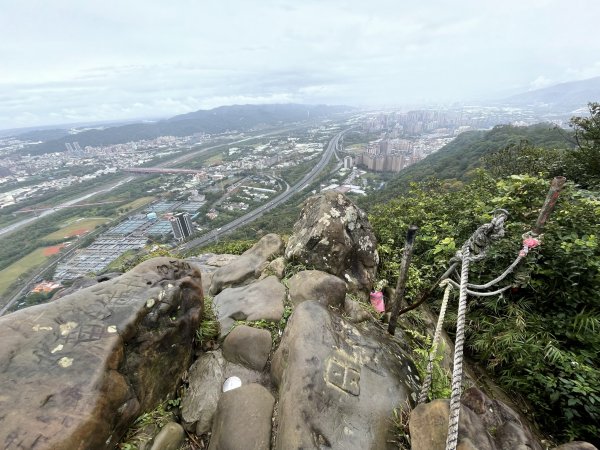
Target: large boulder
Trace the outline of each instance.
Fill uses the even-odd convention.
[[[308,300],[316,300],[327,306],[340,307],[343,305],[346,294],[346,283],[341,279],[328,273],[316,270],[300,271],[289,279],[289,297],[291,302],[295,305]]]
[[[251,321],[263,320],[277,322],[282,318],[284,310],[284,303],[286,292],[285,287],[279,281],[276,276],[270,276],[264,279],[245,286],[225,289],[213,299],[213,306],[220,325],[220,333],[222,337],[228,334],[237,319]]]
[[[193,341],[201,313],[203,296],[200,274],[184,261],[167,258],[156,258],[145,262],[120,277],[83,289],[54,302],[25,309],[0,318],[0,441],[5,449],[27,448],[60,450],[83,449],[112,449],[134,419],[142,412],[153,409],[166,395],[173,392],[183,373],[190,366]]]
[[[415,393],[420,383],[416,377],[416,369],[404,352],[389,336],[374,325],[354,326],[316,301],[307,301],[298,305],[290,318],[279,347],[272,359],[272,375],[279,389],[278,428],[275,448],[280,450],[329,448],[341,450],[384,449],[389,448],[391,420],[395,408],[416,398]]]
[[[190,367],[188,375],[188,389],[186,389],[181,402],[181,412],[182,422],[185,428],[189,431],[195,431],[196,435],[201,435],[210,431],[214,414],[221,394],[222,386],[224,380],[225,362],[219,351],[205,353]]]
[[[269,260],[281,254],[284,246],[283,242],[279,236],[275,234],[267,234],[260,239],[256,244],[245,252],[238,258],[230,263],[216,270],[213,275],[209,294],[216,295],[224,289],[233,286],[244,284],[257,278],[261,275],[262,270],[267,266]]]
[[[275,400],[270,392],[262,386],[257,384],[250,384],[224,393],[219,402],[212,433],[209,450],[269,450],[270,444],[273,409]]]
[[[372,286],[379,260],[376,248],[376,238],[364,212],[343,195],[332,191],[327,192],[311,197],[306,201],[299,220],[294,226],[293,233],[288,242],[284,256],[289,260],[303,264],[313,269],[324,271],[345,279],[353,291],[369,291]]]
[[[458,442],[458,449],[495,450],[542,450],[541,446],[529,429],[519,418],[518,414],[499,400],[493,400],[489,398],[481,391],[473,387],[466,390],[461,397],[461,409],[459,419]],[[430,403],[418,405],[411,413],[409,426],[412,446],[412,450],[444,450],[448,428],[449,408],[449,400],[435,400]]]
[[[267,330],[240,325],[228,334],[223,343],[223,356],[230,362],[237,363],[254,370],[261,371],[264,369],[271,351],[272,341],[271,333]]]

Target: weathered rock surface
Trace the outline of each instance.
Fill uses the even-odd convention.
[[[352,299],[346,296],[344,303],[344,313],[350,322],[355,323],[359,323],[364,321],[368,319],[371,315],[363,308],[362,308],[358,301]]]
[[[285,257],[279,257],[269,262],[263,271],[261,278],[265,278],[271,275],[277,276],[277,278],[282,279],[284,275],[285,269]]]
[[[209,450],[268,450],[270,446],[271,429],[273,409],[275,401],[270,392],[265,388],[257,384],[250,384],[224,393],[219,402],[212,434]]]
[[[211,287],[209,292],[212,296],[217,294],[226,288],[242,284],[250,280],[258,278],[268,262],[271,258],[280,254],[283,250],[283,242],[279,236],[275,234],[267,234],[260,239],[254,246],[243,253],[240,257],[228,264],[216,270],[213,275]]]
[[[206,253],[196,256],[190,257],[186,259],[190,264],[201,272],[202,276],[202,282],[203,292],[208,294],[214,273],[217,269],[230,263],[239,258],[239,255]]]
[[[308,300],[315,300],[327,306],[339,307],[343,306],[346,294],[346,284],[342,279],[328,273],[316,270],[300,271],[289,279],[289,297],[291,302],[296,305]]]
[[[390,422],[394,408],[414,397],[419,384],[415,376],[416,370],[400,348],[384,333],[375,328],[359,327],[350,324],[316,301],[307,301],[299,304],[290,318],[279,347],[272,360],[272,375],[278,387],[280,398],[278,406],[278,430],[275,448],[280,450],[325,448],[350,450],[357,449],[381,449],[392,448],[388,442]]]
[[[597,447],[589,443],[581,441],[574,441],[559,446],[551,450],[598,450]]]
[[[267,362],[271,349],[271,334],[268,330],[254,328],[244,325],[240,325],[233,329],[224,340],[222,349],[224,358],[228,361],[241,364],[251,369],[259,371],[263,370]]]
[[[144,411],[150,410],[172,390],[191,361],[192,343],[202,309],[201,275],[184,261],[167,258],[156,258],[143,263],[121,277],[100,283],[48,304],[28,308],[0,318],[0,441],[5,449],[31,448],[60,450],[113,448],[131,421]]]
[[[274,275],[246,286],[225,289],[213,299],[213,305],[217,318],[220,323],[220,336],[226,336],[236,320],[246,320],[250,321],[263,320],[276,322],[280,320],[284,312],[285,288]]]
[[[178,450],[183,442],[185,435],[184,429],[177,422],[168,422],[161,430],[155,438],[152,446],[150,450]]]
[[[429,403],[419,405],[411,412],[409,424],[412,450],[430,450],[445,449],[448,425],[449,409],[449,400],[435,400]],[[459,435],[458,446],[462,445],[464,449],[472,448],[484,450],[491,450],[495,448],[490,435],[480,423],[472,424],[474,413],[461,404],[460,420],[459,423]],[[477,440],[476,443],[470,441],[474,436]],[[470,430],[466,424],[472,425]],[[479,428],[475,427],[480,424]]]
[[[194,431],[198,436],[210,431],[213,417],[222,391],[222,385],[225,378],[224,370],[225,363],[220,351],[206,352],[190,367],[188,375],[188,387],[182,399],[181,406],[182,423],[188,431]]]
[[[306,202],[299,221],[294,225],[293,234],[290,238],[284,256],[289,260],[299,262],[315,269],[330,273],[346,280],[352,290],[369,291],[373,283],[379,259],[376,248],[376,239],[365,213],[342,194],[330,191],[309,198]]]
[[[520,420],[517,414],[511,409],[500,401],[490,399],[482,392],[475,388],[468,388],[461,399],[461,408],[459,424],[458,448],[482,450],[542,450],[541,445],[533,436],[529,429]],[[449,409],[449,400],[435,400],[430,403],[418,405],[412,412],[410,419],[410,430],[412,450],[443,450],[445,446],[448,425]]]

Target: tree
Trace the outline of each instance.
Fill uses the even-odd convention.
[[[592,188],[600,186],[600,103],[596,102],[588,103],[590,115],[586,117],[573,117],[570,122],[575,132],[575,137],[578,147],[572,154],[571,169],[571,177],[579,182],[582,187],[587,188]]]

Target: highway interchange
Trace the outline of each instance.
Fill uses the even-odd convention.
[[[250,222],[288,200],[292,196],[308,186],[327,165],[337,149],[339,140],[349,129],[346,129],[336,134],[330,141],[326,149],[318,163],[298,182],[273,199],[261,206],[217,229],[209,232],[197,238],[191,240],[180,245],[178,249],[183,251],[195,248],[217,239],[222,235],[230,232]]]

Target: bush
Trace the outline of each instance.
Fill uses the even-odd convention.
[[[600,233],[600,201],[568,182],[545,229],[542,247],[532,251],[509,281],[513,288],[501,296],[471,299],[468,307],[467,346],[475,358],[487,365],[503,386],[527,398],[535,408],[535,418],[547,431],[562,439],[578,438],[594,442],[600,434],[600,357],[597,350],[600,344],[600,274],[600,253],[597,238]],[[383,277],[393,284],[396,279],[406,230],[412,222],[420,226],[415,248],[414,266],[410,273],[408,297],[414,299],[424,285],[430,283],[446,269],[448,260],[478,226],[489,221],[494,208],[506,208],[511,213],[505,227],[507,235],[491,247],[485,260],[471,265],[470,283],[484,283],[498,276],[516,257],[521,247],[521,236],[533,226],[548,189],[548,181],[527,175],[509,177],[496,181],[481,171],[473,181],[454,191],[445,191],[440,183],[414,184],[407,195],[375,208],[370,218],[378,237]]]

